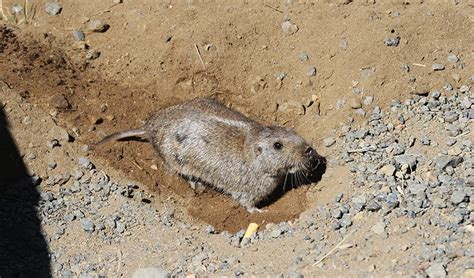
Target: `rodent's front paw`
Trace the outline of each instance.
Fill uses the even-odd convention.
[[[261,213],[266,212],[266,209],[260,209],[256,207],[249,207],[251,208],[247,208],[247,211],[250,213],[256,213],[254,212]]]

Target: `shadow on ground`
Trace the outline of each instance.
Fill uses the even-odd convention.
[[[50,264],[47,242],[41,232],[40,220],[36,210],[40,198],[40,194],[35,186],[39,183],[38,179],[29,176],[25,165],[9,130],[9,125],[7,120],[1,102],[0,105],[0,277],[4,278],[11,277],[51,277]]]
[[[307,185],[316,184],[321,181],[322,177],[326,171],[327,167],[327,162],[325,157],[319,156],[317,160],[313,161],[312,170],[306,173],[289,174],[286,178],[283,186],[278,187],[274,190],[270,196],[265,199],[258,204],[257,207],[265,207],[271,204],[282,197],[285,193],[293,189],[303,186]]]

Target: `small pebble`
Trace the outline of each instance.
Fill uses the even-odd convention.
[[[389,37],[385,39],[384,42],[385,45],[390,47],[394,47],[398,46],[400,41],[400,37]]]
[[[453,54],[449,54],[447,58],[448,61],[452,63],[455,63],[459,61],[459,59],[457,55]]]
[[[94,168],[94,166],[87,158],[83,157],[79,157],[78,163],[79,161],[79,166],[84,169],[90,170]]]
[[[424,136],[422,136],[420,141],[422,145],[430,145],[431,141],[425,134]]]
[[[299,56],[300,57],[298,57],[300,61],[308,61],[309,59],[309,57],[307,53],[306,52],[302,52]]]
[[[149,267],[145,268],[140,268],[134,271],[132,275],[132,278],[170,278],[171,274],[166,271],[159,268],[153,267]]]
[[[323,140],[323,144],[325,147],[329,147],[335,144],[336,142],[335,138],[334,137],[331,137],[327,138]]]
[[[100,19],[96,19],[89,21],[89,22],[86,27],[86,29],[93,32],[97,32],[102,33],[107,31],[110,27],[110,25],[101,21]]]
[[[307,75],[310,76],[315,76],[316,74],[316,67],[314,66],[310,66],[307,71]]]
[[[85,39],[85,35],[82,31],[78,30],[74,30],[73,33],[74,39],[78,41],[84,41]]]
[[[285,20],[281,25],[281,27],[284,33],[288,35],[292,35],[296,33],[299,29],[297,25],[293,23],[289,20]]]
[[[82,227],[85,231],[89,232],[93,232],[95,230],[95,226],[93,222],[89,219],[87,218],[83,218],[81,221]]]
[[[444,65],[439,63],[436,63],[432,65],[432,70],[435,71],[440,71],[445,69],[445,66]]]
[[[59,3],[51,2],[50,3],[46,3],[45,11],[50,15],[57,15],[62,11],[62,7]]]
[[[341,39],[339,43],[339,48],[343,50],[346,50],[348,47],[348,41],[345,39]]]
[[[431,264],[427,270],[426,269],[426,274],[431,278],[441,278],[446,277],[447,274],[445,269],[443,265],[440,263],[431,263]]]
[[[282,81],[287,75],[287,73],[283,72],[279,72],[275,74],[275,77],[278,79],[276,80]]]

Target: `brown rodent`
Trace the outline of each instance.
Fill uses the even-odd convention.
[[[227,194],[237,201],[250,212],[261,211],[255,207],[261,201],[271,194],[279,186],[283,186],[289,174],[299,173],[308,174],[314,162],[318,163],[320,157],[312,147],[301,137],[293,131],[286,128],[274,126],[264,126],[254,121],[214,100],[200,98],[156,111],[148,120],[142,128],[115,133],[106,137],[98,143],[130,137],[145,137],[152,145],[169,169],[187,178],[191,181],[199,181]]]

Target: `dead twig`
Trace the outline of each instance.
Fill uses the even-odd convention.
[[[350,232],[335,246],[327,253],[312,265],[313,266],[315,266],[321,262],[326,258],[329,256],[345,242],[350,236],[351,235],[355,232],[355,229]]]
[[[415,66],[426,67],[426,65],[417,63],[414,63],[411,65]]]
[[[92,16],[101,15],[108,12],[111,12],[111,9],[116,6],[120,4],[121,3],[117,3],[113,4],[106,9],[102,11],[90,14],[89,16]]]
[[[283,11],[279,9],[274,7],[267,4],[265,4],[263,5],[274,10],[281,13],[285,13]]]
[[[461,137],[470,133],[469,129],[468,131],[465,132],[455,136],[453,137],[456,138]]]
[[[364,148],[356,149],[347,150],[348,153],[363,153],[371,151],[376,151],[377,149],[376,147],[372,146]]]
[[[194,44],[195,49],[201,63],[204,69],[205,69],[205,65],[203,59],[202,59],[200,51],[197,45],[198,44]]]

